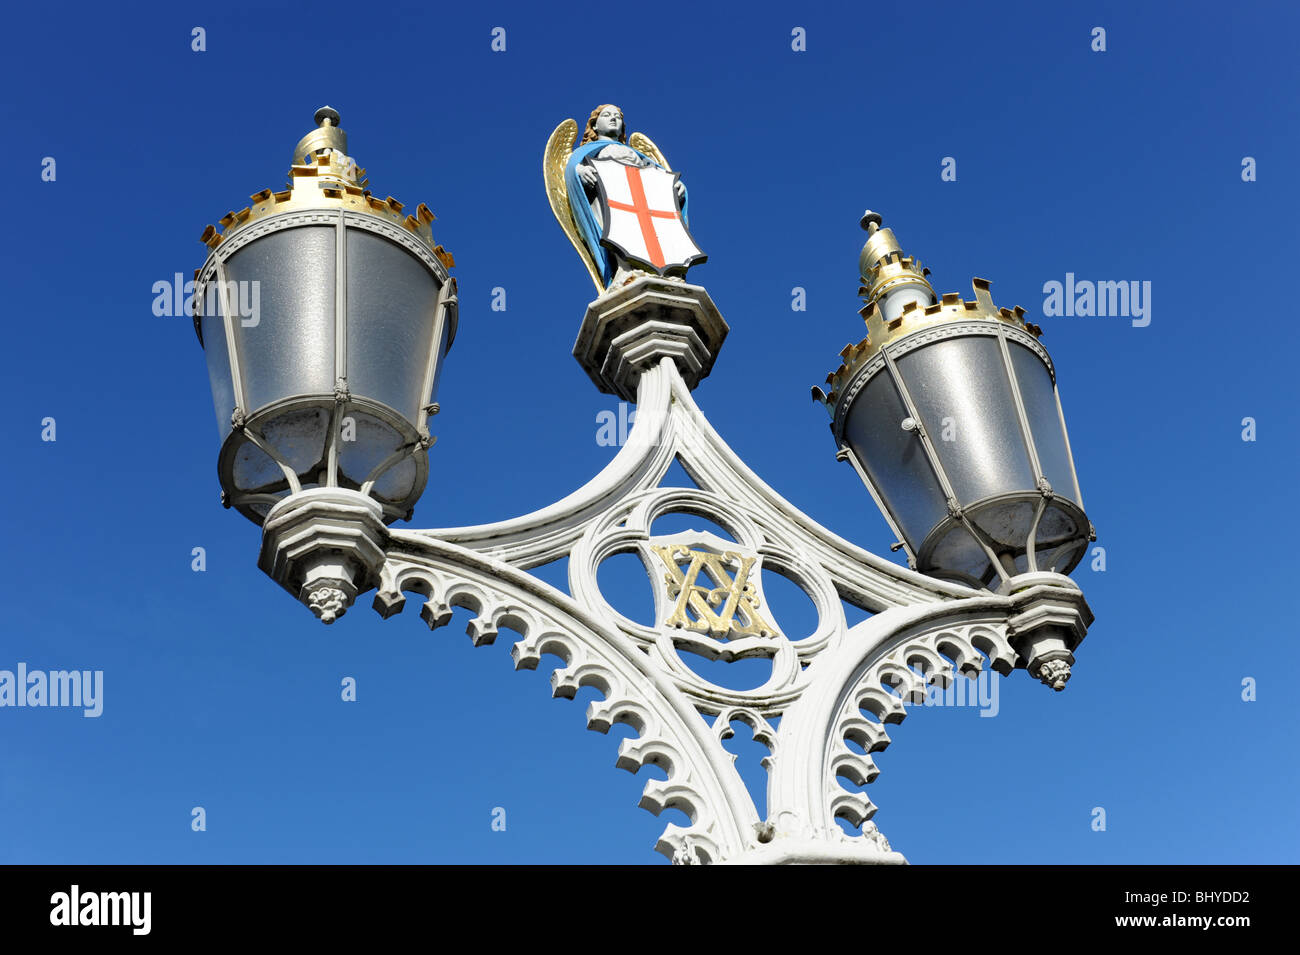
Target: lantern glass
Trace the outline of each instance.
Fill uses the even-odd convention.
[[[240,339],[240,360],[249,415],[278,399],[305,394],[332,394],[335,385],[334,316],[336,265],[335,229],[324,225],[281,229],[257,239],[233,253],[225,264],[230,305],[236,316],[233,326]],[[257,316],[247,315],[254,288],[257,292]]]
[[[940,568],[944,571],[949,571],[960,577],[966,577],[983,584],[991,578],[992,572],[988,554],[980,543],[964,526],[957,522],[950,522],[927,555],[924,566],[928,569]]]
[[[1085,553],[1090,527],[1082,510],[1059,405],[1049,366],[1017,333],[995,326],[910,343],[905,339],[890,347],[891,362],[876,365],[845,414],[842,435],[921,571],[979,586],[987,585],[999,574],[1044,570],[1067,573]],[[943,481],[947,481],[961,513],[950,513]],[[901,426],[909,416],[919,419],[925,434]],[[1052,485],[1049,494],[1039,481],[1040,473]]]
[[[251,442],[244,441],[237,444],[231,469],[233,488],[236,492],[252,492],[265,491],[269,493],[277,484],[287,484],[283,470],[270,456]]]
[[[453,340],[454,322],[444,322],[442,326],[439,340],[437,344],[437,354],[440,358],[436,363],[431,387],[428,394],[421,395],[422,404],[433,402],[436,398],[445,363],[441,358],[447,354]]]
[[[434,328],[440,287],[428,269],[401,246],[377,235],[352,228],[347,235],[347,353],[349,386],[353,393],[365,395],[394,409],[410,422],[415,422],[428,397],[422,393]]]
[[[1038,569],[1065,573],[1074,566],[1086,550],[1090,528],[1081,511],[1052,502],[1045,509],[1035,536],[1035,546]]]
[[[220,440],[224,441],[232,429],[231,416],[236,406],[224,321],[220,309],[206,305],[200,299],[200,331],[204,347]]]
[[[1023,346],[1014,342],[1008,342],[1010,357],[1018,382],[1035,447],[1044,475],[1056,493],[1068,497],[1077,504],[1082,505],[1075,475],[1068,450],[1064,428],[1050,371],[1039,357]]]
[[[865,386],[850,409],[845,425],[845,438],[908,542],[913,545],[919,544],[927,532],[947,514],[946,498],[922,446],[915,433],[903,430],[902,423],[909,414],[888,373],[881,369]]]
[[[339,443],[339,476],[341,486],[359,488],[369,479],[376,468],[410,442],[414,429],[410,428],[410,434],[404,433],[392,423],[372,413],[367,413],[357,408],[349,408],[347,414],[353,427],[351,438]],[[392,467],[376,478],[375,490],[379,496],[390,501],[398,500],[413,490],[414,472]]]
[[[898,358],[896,364],[959,502],[965,505],[1008,491],[1036,487],[998,340],[989,334],[947,338],[915,349]]]
[[[267,419],[260,429],[263,438],[273,447],[291,469],[301,477],[304,487],[321,483],[321,477],[315,472],[324,460],[330,415],[322,407],[305,407],[283,412]]]
[[[398,502],[413,493],[418,479],[418,471],[412,458],[406,457],[384,472],[376,481],[371,493],[380,500],[386,502]]]

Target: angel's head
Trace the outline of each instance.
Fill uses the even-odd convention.
[[[622,143],[626,142],[625,129],[622,109],[612,104],[604,104],[593,110],[587,122],[581,143],[586,143],[599,139],[612,139]]]

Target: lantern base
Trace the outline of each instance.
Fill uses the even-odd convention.
[[[327,625],[333,622],[350,608],[357,595],[376,586],[385,558],[387,535],[380,503],[353,490],[339,488],[314,488],[289,496],[275,506],[265,519],[259,568],[307,606]]]
[[[1074,582],[1063,575],[1045,572],[1021,574],[1006,582],[1002,590],[1011,596],[1015,610],[1008,620],[1010,641],[1031,676],[1058,692],[1063,690],[1071,675],[1071,668],[1075,660],[1073,651],[1082,640],[1094,618],[1082,592]]]
[[[256,524],[263,524],[271,511],[292,494],[291,473],[305,490],[340,486],[357,491],[369,478],[375,481],[371,494],[382,504],[384,523],[407,519],[424,489],[428,473],[428,458],[419,432],[399,412],[373,399],[341,392],[337,394],[299,395],[275,401],[238,418],[239,423],[224,439],[218,459],[218,478],[225,494],[224,501]]]
[[[916,570],[940,578],[948,578],[979,589],[989,587],[994,579],[1004,578],[997,592],[1006,593],[1005,574],[1014,574],[1015,581],[1039,572],[1061,580],[1080,562],[1086,551],[1090,524],[1084,512],[1074,501],[1056,494],[1045,499],[1041,489],[1012,491],[987,497],[968,505],[940,521],[922,541],[916,553]],[[1000,568],[991,561],[988,550],[1009,555],[1009,562]],[[1036,549],[1032,565],[1027,548],[1032,535]]]

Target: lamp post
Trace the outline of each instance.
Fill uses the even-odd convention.
[[[903,863],[875,824],[867,786],[879,772],[872,759],[930,685],[1022,668],[1059,691],[1093,615],[1068,576],[1090,537],[1057,398],[1054,368],[1022,312],[994,308],[984,281],[975,280],[975,301],[935,296],[925,273],[869,212],[862,270],[868,340],[845,349],[829,393],[813,389],[829,410],[840,457],[853,463],[907,551],[910,569],[863,550],[816,523],[760,480],[713,429],[691,394],[713,367],[730,328],[706,290],[685,277],[704,255],[686,230],[686,192],[658,147],[639,132],[626,137],[621,109],[606,103],[593,111],[580,145],[576,121],[560,123],[546,147],[543,166],[550,206],[596,283],[573,353],[599,390],[637,401],[636,425],[614,460],[578,490],[540,511],[489,524],[417,531],[388,526],[410,512],[424,485],[438,371],[455,334],[456,302],[450,255],[433,243],[426,206],[403,219],[400,202],[371,197],[330,108],[295,150],[289,191],[253,195],[253,205],[203,232],[209,258],[198,274],[196,328],[205,347],[222,444],[217,468],[225,502],[263,527],[259,567],[329,624],[368,589],[381,616],[397,615],[415,593],[430,629],[447,624],[457,606],[474,613],[466,631],[476,645],[492,643],[506,627],[520,635],[511,652],[516,668],[536,668],[551,654],[553,695],[568,698],[590,685],[602,696],[587,709],[587,727],[603,732],[622,722],[637,734],[620,742],[617,765],[632,772],[655,764],[666,776],[647,781],[640,805],[654,813],[677,807],[691,822],[667,826],[655,847],[675,863]],[[611,606],[597,581],[602,562],[625,552],[638,555],[657,594],[654,624],[631,621]],[[811,636],[792,638],[762,597],[762,574],[781,574],[809,596],[819,620]],[[766,813],[761,816],[724,745],[738,720],[769,748]],[[725,688],[691,667],[692,656],[767,661],[771,676],[754,690]],[[704,516],[722,530],[656,534],[655,519],[674,512]],[[547,584],[528,571],[567,556],[568,590]],[[672,462],[679,460],[695,486],[664,485]],[[872,615],[849,627],[846,602]]]

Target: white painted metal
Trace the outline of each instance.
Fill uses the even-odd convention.
[[[386,617],[402,610],[409,592],[425,598],[421,616],[431,628],[449,623],[455,606],[475,613],[467,631],[476,645],[491,643],[503,627],[521,635],[512,652],[517,668],[536,668],[547,653],[565,661],[550,675],[554,696],[571,697],[583,686],[595,686],[604,698],[588,707],[587,726],[605,733],[613,723],[628,723],[639,735],[620,744],[618,765],[633,772],[652,763],[668,776],[648,781],[640,805],[657,814],[667,807],[682,809],[692,823],[667,826],[655,847],[678,863],[773,862],[902,863],[871,820],[876,807],[860,789],[878,774],[871,755],[890,743],[884,726],[904,719],[909,702],[919,701],[927,679],[942,683],[991,668],[1005,674],[1020,665],[1063,686],[1074,649],[1092,617],[1072,581],[1043,573],[998,595],[928,578],[862,550],[820,526],[761,481],[720,438],[697,407],[673,359],[667,356],[640,376],[638,418],[628,442],[611,463],[584,487],[545,509],[494,524],[434,530],[402,530],[369,524],[365,540],[380,534],[369,573],[378,575],[375,608]],[[602,597],[596,574],[601,562],[615,553],[632,552],[647,560],[655,543],[734,548],[795,581],[811,597],[820,619],[814,634],[799,640],[778,632],[723,642],[664,623],[668,600],[661,588],[655,627],[625,619]],[[746,692],[718,686],[688,667],[677,652],[686,649],[720,657],[764,656],[774,661],[771,680]],[[739,719],[770,749],[767,818],[762,820],[723,743]],[[734,536],[734,544],[703,534],[654,538],[650,527],[658,514],[682,510],[707,515]],[[525,571],[567,554],[571,592],[567,595]],[[679,460],[698,488],[659,487],[673,459]],[[850,630],[840,599],[875,613]],[[850,835],[836,822],[837,816],[862,829]]]

